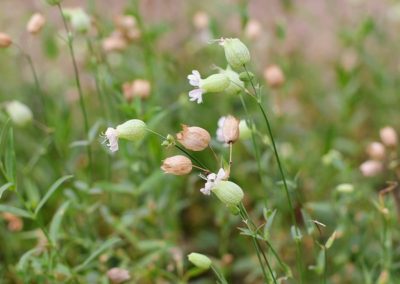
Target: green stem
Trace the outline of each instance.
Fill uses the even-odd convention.
[[[211,264],[211,268],[214,273],[220,282],[222,284],[228,284],[227,280],[225,278],[222,273],[219,273],[217,269],[212,265]]]
[[[258,170],[260,178],[262,184],[266,184],[264,182],[264,177],[262,173],[261,162],[259,150],[257,146],[254,130],[254,125],[255,125],[254,121],[249,114],[245,101],[242,94],[240,93],[239,95],[243,109],[244,109],[246,116],[246,120],[249,125],[249,126],[251,129],[251,137],[254,150],[254,154],[256,159],[257,165]]]
[[[257,103],[265,121],[267,126],[268,133],[272,142],[273,150],[278,166],[281,177],[283,182],[286,195],[291,215],[290,213],[292,224],[298,234],[299,230],[297,226],[294,209],[290,195],[289,190],[287,183],[286,178],[281,161],[279,155],[276,145],[274,136],[273,134],[271,125],[264,109],[261,103],[261,99],[259,95],[251,77],[245,65],[243,66],[248,77],[256,98],[257,98]],[[296,240],[297,254],[296,260],[298,269],[300,274],[300,283],[303,283],[303,274],[302,255],[300,247],[300,242]]]
[[[88,117],[84,101],[82,88],[81,85],[78,66],[77,65],[73,43],[73,37],[71,31],[70,31],[60,3],[57,4],[62,18],[63,23],[65,30],[67,34],[67,43],[72,61],[75,77],[75,82],[78,90],[80,106],[84,121],[85,137],[87,138],[89,131],[89,126]],[[86,147],[87,151],[88,161],[90,170],[89,174],[89,178],[91,181],[91,176],[93,172],[92,165],[92,154],[90,144]]]

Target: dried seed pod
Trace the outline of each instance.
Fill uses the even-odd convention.
[[[9,47],[12,43],[12,39],[11,38],[8,34],[0,32],[0,48],[5,48]]]
[[[199,127],[192,126],[190,127],[186,125],[182,125],[183,130],[176,135],[178,141],[186,148],[193,151],[201,151],[208,147],[209,143],[210,143],[211,137],[209,133],[204,129]]]
[[[271,65],[266,68],[264,72],[264,77],[268,85],[272,88],[277,88],[281,87],[284,83],[285,82],[285,78],[283,72],[279,66],[277,65]]]
[[[120,268],[114,267],[116,268],[111,268],[111,269],[107,271],[107,276],[111,282],[113,284],[119,284],[127,281],[131,279],[130,275],[128,270]]]
[[[367,177],[371,177],[375,176],[381,172],[383,171],[383,165],[381,161],[368,160],[360,165],[360,170],[363,175]]]
[[[181,155],[177,155],[168,158],[163,161],[163,166],[162,164],[161,169],[166,173],[176,175],[184,175],[189,174],[192,170],[192,163],[190,159],[185,156]]]
[[[145,99],[149,97],[151,90],[151,85],[149,81],[147,80],[141,79],[137,79],[132,82],[127,82],[123,84],[123,92],[124,96],[127,101],[131,101],[134,97],[138,97],[142,99]]]
[[[383,128],[380,131],[380,136],[383,143],[385,145],[389,147],[393,147],[397,146],[398,140],[396,131],[392,127],[388,126]]]
[[[385,157],[385,148],[383,144],[378,142],[373,142],[367,146],[367,152],[371,159],[376,160],[383,160]]]
[[[225,118],[222,129],[222,132],[225,143],[232,143],[236,142],[239,137],[239,125],[240,121],[231,115],[230,115]]]
[[[45,18],[42,14],[38,13],[34,13],[28,22],[26,28],[28,32],[32,34],[36,34],[40,32],[45,24],[46,23],[46,19]]]

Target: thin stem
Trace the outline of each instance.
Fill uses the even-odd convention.
[[[222,284],[228,284],[227,280],[225,278],[222,273],[219,273],[217,269],[212,265],[211,264],[211,268],[214,273],[220,282]]]
[[[219,159],[217,155],[211,145],[210,143],[209,146],[210,147],[208,147],[212,153],[217,163],[219,164]]]
[[[264,177],[262,173],[261,162],[259,150],[257,146],[254,130],[254,122],[250,115],[249,114],[245,101],[242,94],[240,92],[239,96],[244,110],[246,115],[246,120],[251,130],[251,137],[254,150],[254,154],[256,159],[258,171],[260,177],[261,183],[265,184],[264,183]]]
[[[324,275],[323,284],[326,284],[327,282],[327,272],[328,268],[327,270],[328,258],[327,253],[327,249],[324,245],[324,264],[325,262],[324,267]]]
[[[78,90],[80,106],[84,121],[85,137],[87,137],[89,130],[89,126],[88,117],[84,101],[82,88],[80,80],[79,71],[76,60],[73,44],[73,37],[71,31],[70,31],[64,15],[62,7],[60,3],[57,4],[62,18],[64,27],[67,34],[67,43],[72,61],[75,77],[75,82]],[[87,153],[90,171],[89,175],[90,179],[93,172],[92,167],[92,154],[90,144],[88,144],[86,148],[87,149]]]
[[[243,66],[253,89],[254,93],[257,98],[257,103],[261,112],[266,123],[268,132],[272,143],[274,153],[278,166],[281,177],[283,182],[286,195],[291,215],[290,213],[292,223],[295,228],[296,232],[298,232],[297,221],[296,223],[295,213],[286,179],[282,164],[277,149],[271,125],[264,109],[261,103],[260,96],[259,96],[252,79],[245,65]],[[296,240],[297,252],[297,264],[300,275],[300,283],[304,282],[303,281],[303,271],[301,261],[302,263],[302,255],[299,241]]]

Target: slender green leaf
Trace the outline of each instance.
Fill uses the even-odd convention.
[[[69,206],[71,202],[69,201],[65,201],[60,207],[55,214],[51,222],[49,231],[49,235],[53,243],[56,243],[57,241],[62,221],[65,213]]]
[[[0,157],[2,156],[6,148],[7,141],[9,129],[10,129],[11,123],[10,119],[8,119],[5,124],[3,128],[2,129],[0,136]]]
[[[22,271],[26,271],[28,261],[33,257],[34,257],[36,253],[40,251],[40,248],[36,248],[36,247],[30,250],[29,250],[23,254],[19,261],[17,265],[17,270]]]
[[[13,130],[14,129],[10,128],[8,134],[8,141],[7,145],[4,160],[5,158],[5,169],[7,176],[8,181],[13,182],[15,182],[16,174],[16,159],[14,145],[14,137]]]
[[[336,231],[334,231],[327,241],[325,245],[325,246],[328,250],[333,244],[336,237]]]
[[[34,213],[36,217],[40,210],[51,196],[59,187],[62,184],[67,180],[72,178],[74,176],[70,175],[67,175],[69,176],[64,176],[58,179],[50,188],[45,195],[41,200],[36,208]]]
[[[16,207],[5,205],[1,205],[0,203],[0,212],[8,212],[21,217],[33,219],[34,217],[31,213],[25,210]]]
[[[80,265],[74,268],[75,271],[77,272],[82,270],[86,268],[88,264],[105,251],[113,246],[121,240],[118,238],[111,238],[104,243],[96,250]]]
[[[7,183],[0,187],[0,200],[1,198],[3,193],[8,189],[14,185],[12,182],[8,182],[10,183]]]

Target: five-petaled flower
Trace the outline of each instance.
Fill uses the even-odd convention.
[[[205,195],[210,195],[213,188],[217,183],[225,179],[226,174],[223,168],[220,168],[217,174],[213,173],[207,175],[206,182],[204,188],[201,188],[200,191],[202,193]]]

